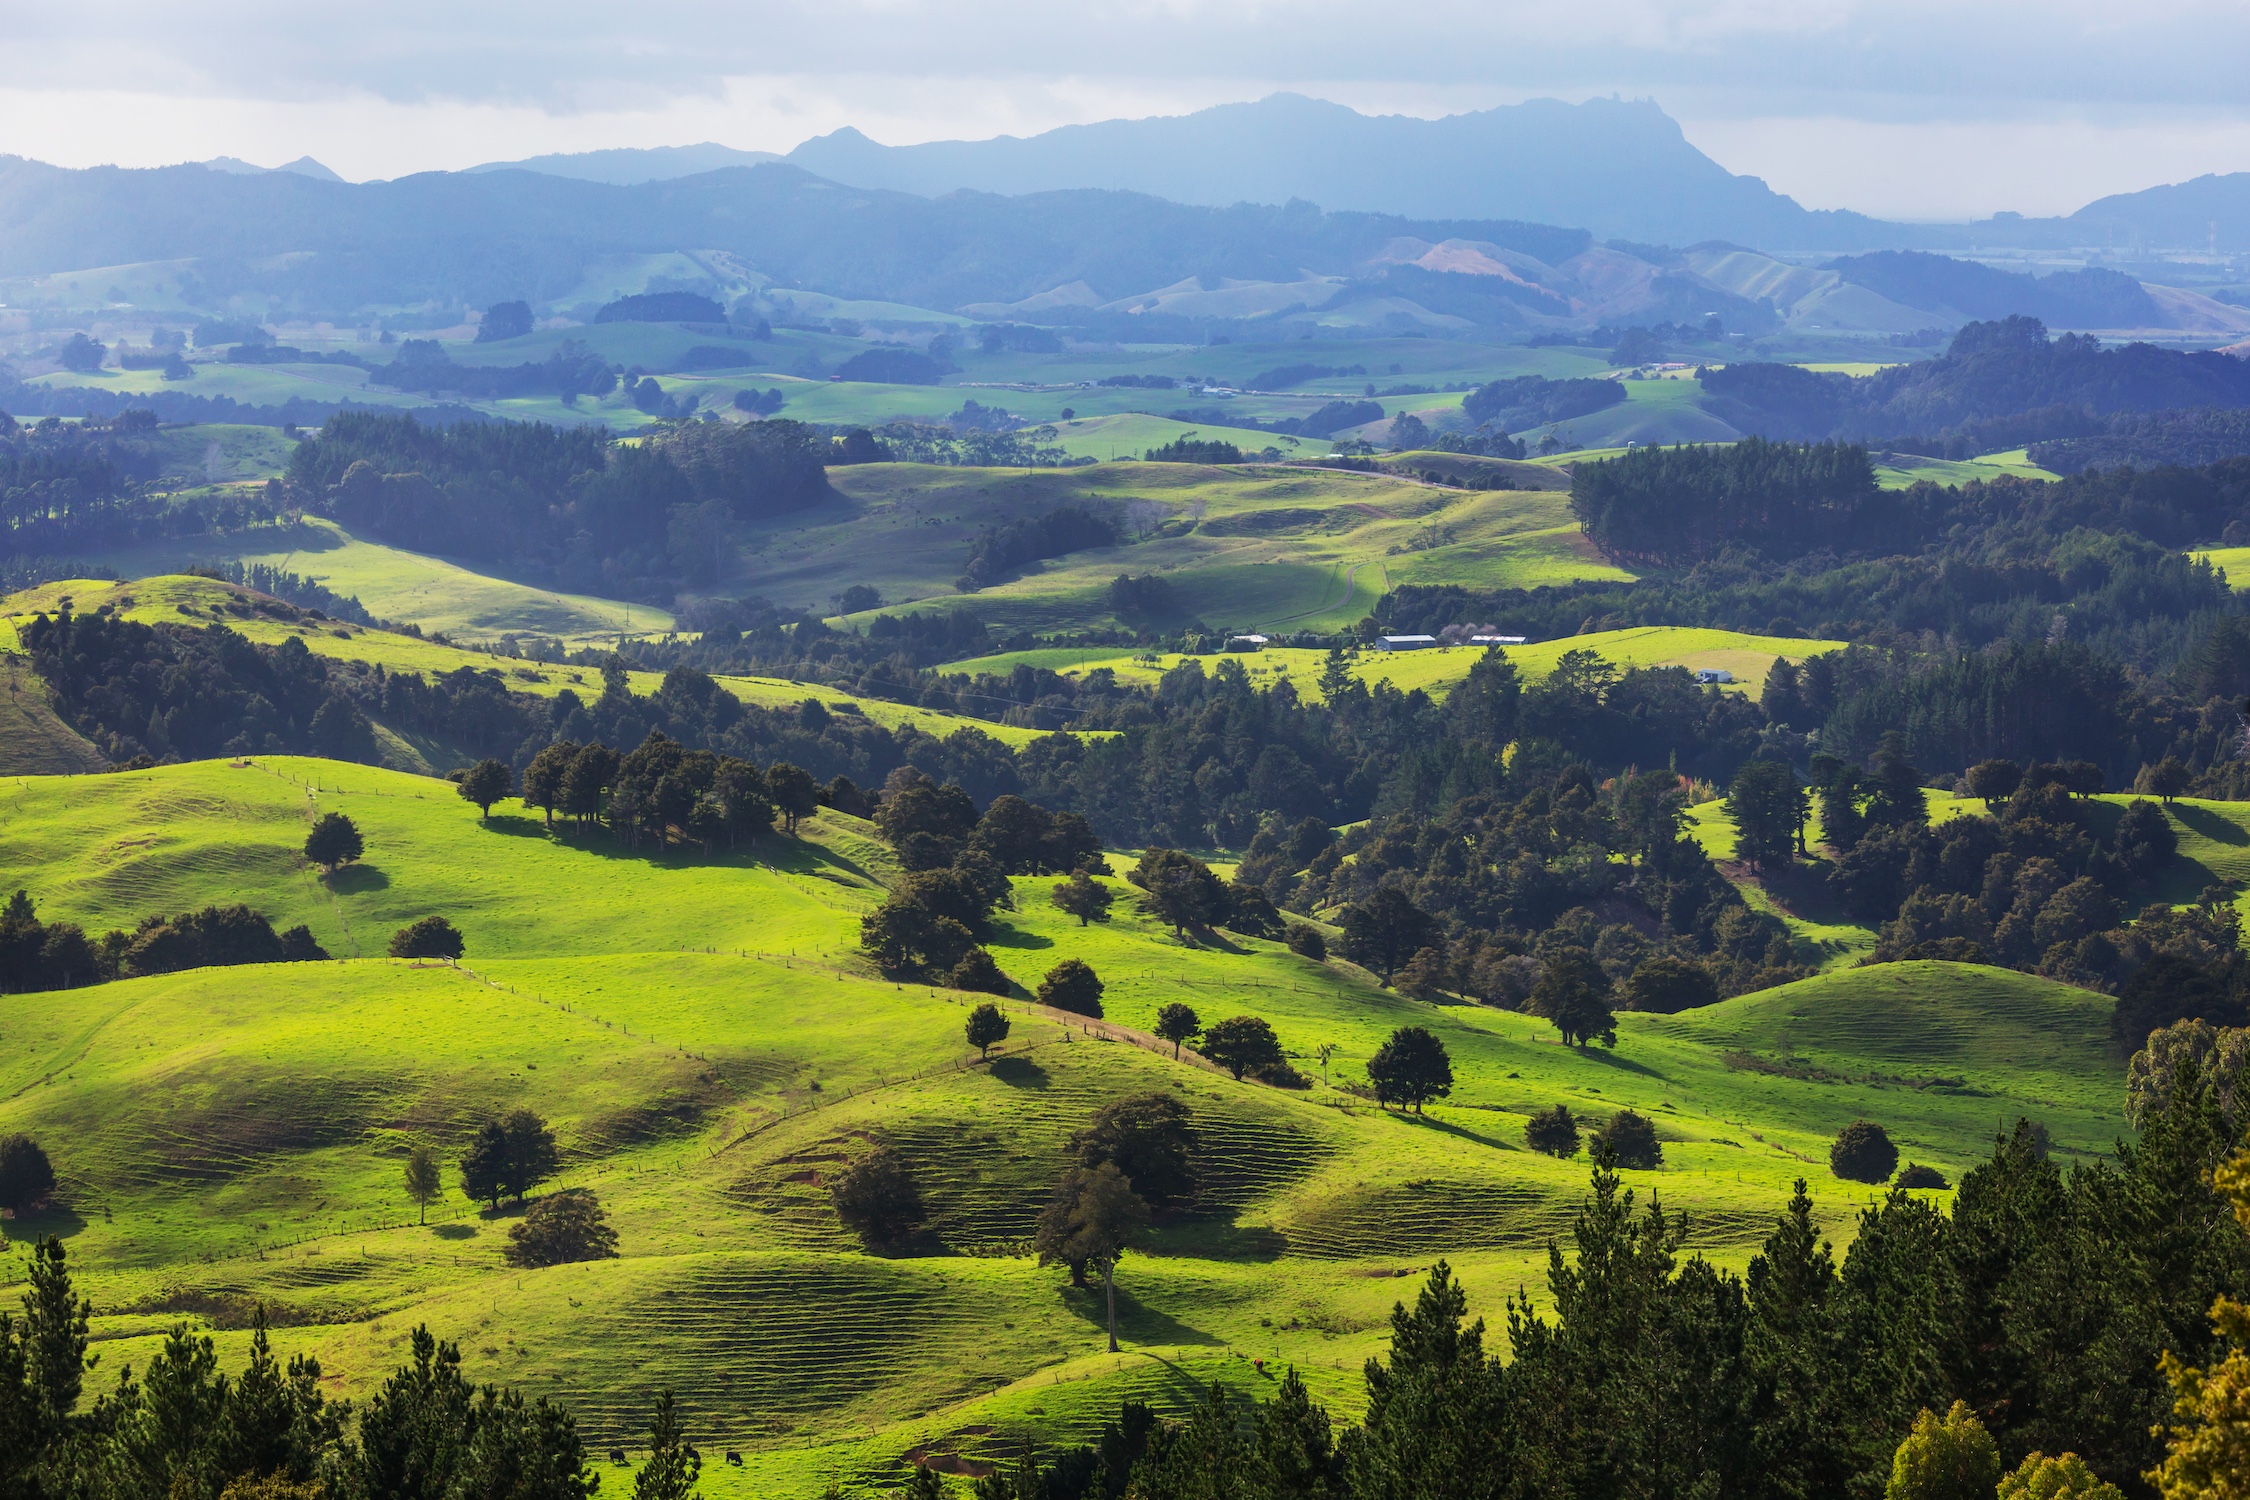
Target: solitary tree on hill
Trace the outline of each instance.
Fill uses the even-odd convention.
[[[364,852],[364,840],[351,819],[340,813],[331,812],[320,817],[309,831],[303,851],[308,860],[330,873],[361,857]]]
[[[480,817],[488,818],[491,805],[510,794],[513,780],[509,767],[501,761],[486,759],[478,762],[462,774],[458,790],[463,799],[480,806]]]
[[[1448,1055],[1441,1041],[1423,1027],[1402,1027],[1393,1032],[1367,1065],[1367,1072],[1381,1103],[1398,1102],[1412,1104],[1419,1115],[1426,1101],[1450,1094],[1453,1078]]]
[[[49,1197],[55,1190],[56,1178],[47,1154],[29,1135],[18,1132],[0,1139],[0,1206],[19,1212],[26,1210]]]
[[[1081,869],[1073,872],[1070,878],[1056,886],[1050,898],[1055,907],[1079,919],[1083,928],[1091,920],[1106,921],[1114,896],[1107,886]]]
[[[1597,1138],[1600,1144],[1610,1152],[1619,1166],[1643,1170],[1653,1170],[1662,1164],[1662,1151],[1652,1121],[1630,1109],[1618,1111],[1600,1131]]]
[[[1200,1050],[1211,1061],[1228,1070],[1238,1082],[1246,1073],[1282,1066],[1286,1060],[1271,1025],[1261,1018],[1244,1015],[1218,1022],[1207,1030]]]
[[[1050,970],[1042,981],[1037,994],[1038,1003],[1096,1019],[1103,1015],[1101,999],[1105,987],[1094,970],[1080,959],[1065,960]]]
[[[1107,1303],[1108,1352],[1117,1353],[1114,1273],[1132,1235],[1148,1222],[1148,1208],[1116,1165],[1105,1162],[1093,1168],[1074,1168],[1065,1174],[1038,1221],[1034,1242],[1041,1266],[1060,1263],[1071,1267],[1074,1282],[1082,1282],[1086,1268],[1101,1275]]]
[[[988,1058],[990,1047],[1007,1038],[1012,1025],[996,1004],[985,1002],[977,1006],[968,1017],[965,1027],[966,1038],[970,1045],[979,1046],[981,1057]]]
[[[1171,1041],[1175,1047],[1175,1059],[1179,1056],[1181,1044],[1202,1033],[1198,1014],[1190,1007],[1182,1003],[1174,1002],[1162,1006],[1156,1016],[1154,1032],[1160,1039]]]
[[[466,948],[461,935],[446,918],[432,914],[394,932],[388,947],[390,956],[411,959],[434,958],[456,960],[463,956]]]
[[[532,1268],[617,1257],[617,1236],[594,1194],[582,1188],[559,1192],[532,1204],[520,1221],[510,1229],[503,1258],[513,1267]]]
[[[870,1248],[894,1246],[905,1240],[928,1215],[905,1159],[889,1146],[880,1146],[848,1167],[830,1188],[831,1199],[840,1221]]]
[[[1897,1168],[1898,1151],[1881,1125],[1856,1119],[1840,1131],[1831,1148],[1831,1167],[1834,1175],[1845,1180],[1876,1184],[1888,1181]]]
[[[436,1154],[426,1146],[416,1146],[410,1153],[404,1168],[404,1181],[407,1194],[420,1210],[420,1222],[426,1224],[427,1206],[442,1196],[443,1186],[440,1165]]]

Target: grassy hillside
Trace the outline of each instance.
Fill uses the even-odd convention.
[[[1695,627],[1634,627],[1500,649],[1514,661],[1525,680],[1543,679],[1566,650],[1591,650],[1619,667],[1685,666],[1725,668],[1736,677],[1726,690],[1758,694],[1773,661],[1781,656],[1796,661],[1839,648],[1842,643],[1762,636]],[[953,673],[1006,673],[1020,662],[1073,675],[1106,667],[1121,681],[1151,683],[1188,658],[1176,653],[1132,652],[1106,648],[1051,648],[1002,653],[951,664],[940,670]],[[1386,681],[1402,691],[1421,689],[1439,697],[1465,676],[1487,648],[1461,647],[1393,653],[1362,649],[1348,657],[1351,674],[1370,685]],[[1238,660],[1259,686],[1287,679],[1300,695],[1318,701],[1326,654],[1322,650],[1274,647],[1253,654],[1202,658],[1208,671],[1221,660]]]
[[[332,521],[308,517],[297,522],[200,537],[155,542],[90,557],[129,578],[177,572],[191,565],[224,562],[267,565],[307,577],[341,595],[355,597],[374,615],[469,641],[490,641],[508,633],[551,636],[574,644],[611,641],[620,635],[662,634],[675,627],[671,613],[657,608],[527,586],[441,559],[357,538]]]
[[[513,803],[485,823],[442,782],[310,760],[257,761],[0,785],[0,867],[39,897],[42,914],[100,927],[209,900],[244,900],[320,934],[341,962],[197,972],[0,1002],[0,1130],[30,1129],[57,1155],[66,1206],[10,1230],[67,1233],[109,1359],[140,1362],[175,1317],[211,1321],[234,1359],[251,1302],[273,1307],[283,1350],[317,1349],[339,1393],[360,1392],[398,1360],[417,1322],[462,1342],[470,1373],[568,1399],[597,1448],[630,1442],[657,1385],[675,1385],[704,1452],[743,1450],[745,1469],[707,1468],[707,1494],[812,1496],[834,1475],[855,1490],[884,1483],[913,1449],[988,1461],[1018,1435],[1083,1436],[1128,1393],[1177,1405],[1208,1378],[1263,1389],[1248,1357],[1293,1362],[1346,1411],[1403,1277],[1441,1253],[1461,1267],[1482,1311],[1529,1283],[1583,1191],[1585,1167],[1523,1150],[1525,1115],[1560,1100],[1596,1118],[1627,1104],[1657,1119],[1667,1158],[1648,1183],[1694,1214],[1696,1244],[1739,1264],[1801,1174],[1812,1177],[1823,1223],[1840,1234],[1868,1191],[1826,1177],[1826,1140],[1852,1117],[1883,1120],[1907,1155],[1954,1174],[1981,1154],[1996,1119],[2032,1113],[2067,1151],[2099,1152],[2119,1129],[2120,1068],[2102,1046],[2108,1001],[2009,973],[1934,964],[1844,972],[1675,1018],[1622,1016],[1618,1049],[1576,1053],[1528,1016],[1404,1000],[1341,961],[1318,965],[1258,939],[1186,944],[1121,901],[1112,923],[1082,928],[1046,903],[1050,879],[1021,879],[992,951],[1021,986],[1064,957],[1084,958],[1106,979],[1108,1023],[1096,1027],[1014,1002],[1015,1032],[989,1067],[961,1042],[964,996],[882,981],[851,950],[886,860],[861,823],[829,814],[740,858],[665,855],[551,835]],[[1202,1200],[1158,1227],[1120,1271],[1126,1355],[1101,1355],[1096,1302],[1020,1251],[1069,1134],[1101,1100],[1152,1087],[1180,1094],[1201,1133]],[[456,1150],[480,1117],[521,1103],[549,1118],[565,1152],[561,1184],[594,1188],[621,1232],[622,1259],[522,1274],[500,1264],[506,1224],[453,1190],[421,1228],[395,1185],[410,1142]],[[1264,1015],[1315,1083],[1299,1093],[1243,1083],[1135,1037],[1160,1004],[1184,998],[1205,1016]],[[874,1140],[907,1156],[933,1212],[923,1240],[899,1256],[866,1255],[835,1224],[822,1181]],[[1427,1025],[1452,1052],[1457,1090],[1421,1120],[1378,1111],[1317,1077],[1355,1079],[1391,1027]],[[453,916],[470,942],[460,969],[373,958],[391,927],[430,911]],[[367,832],[367,861],[327,884],[294,853],[309,817],[344,810]],[[23,1275],[20,1248],[0,1258],[0,1281]]]
[[[193,575],[164,575],[127,581],[61,580],[0,599],[0,651],[17,646],[17,626],[39,611],[55,612],[66,598],[82,614],[107,606],[143,623],[224,624],[251,640],[271,646],[296,637],[313,653],[336,660],[380,664],[387,670],[441,674],[463,669],[502,673],[510,690],[551,697],[567,688],[585,698],[600,693],[601,679],[598,669],[550,664],[473,651],[414,636],[331,621],[294,620],[258,610],[266,595]],[[833,708],[841,705],[889,728],[911,725],[939,737],[972,727],[1013,746],[1030,741],[1038,732],[910,706],[857,698],[836,688],[773,678],[726,676],[716,680],[747,705],[790,706],[814,697]],[[630,672],[634,693],[646,695],[661,685],[661,673]]]
[[[103,770],[108,762],[100,752],[53,712],[45,686],[19,657],[0,654],[0,740],[0,776],[66,774]]]
[[[1157,574],[1173,590],[1175,623],[1197,616],[1214,625],[1331,629],[1354,623],[1396,582],[1457,582],[1481,588],[1629,576],[1596,555],[1572,527],[1563,497],[1551,491],[1456,492],[1386,475],[1334,470],[1121,463],[1066,470],[1013,471],[873,465],[831,471],[840,499],[768,530],[753,542],[731,587],[788,602],[819,602],[855,582],[877,587],[890,609],[966,607],[1000,628],[1046,630],[1118,623],[1105,596],[1118,573]],[[953,587],[978,531],[1073,502],[1122,506],[1142,500],[1160,506],[1164,523],[1148,538],[1032,565],[1015,578],[965,597]]]

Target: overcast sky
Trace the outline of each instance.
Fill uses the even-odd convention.
[[[1805,202],[1911,219],[2068,212],[2100,194],[2250,167],[2250,6],[2239,0],[1567,0],[1398,0],[1379,6],[1336,0],[698,0],[320,3],[316,0],[110,0],[87,6],[0,0],[0,150],[68,165],[151,165],[227,154],[270,165],[308,153],[349,178],[387,177],[546,152],[710,141],[775,151],[847,124],[889,143],[1027,133],[1067,123],[1172,112],[1291,89],[1377,112],[1437,115],[1544,96],[1575,100],[1614,93],[1656,98],[1708,154]]]

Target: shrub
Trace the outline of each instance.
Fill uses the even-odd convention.
[[[956,990],[1005,996],[1010,993],[1010,981],[986,949],[973,947],[945,975],[945,986]]]
[[[887,1146],[880,1146],[853,1164],[830,1186],[831,1198],[840,1221],[870,1248],[897,1245],[927,1219],[927,1212],[903,1157]]]
[[[1292,923],[1287,926],[1283,940],[1286,946],[1291,952],[1318,962],[1324,962],[1327,956],[1327,946],[1324,935],[1316,928],[1302,923]]]
[[[1942,1190],[1950,1186],[1947,1179],[1938,1169],[1915,1163],[1907,1166],[1898,1176],[1895,1186],[1904,1189],[1929,1189]]]
[[[1535,1114],[1526,1122],[1525,1141],[1535,1150],[1566,1160],[1579,1152],[1581,1144],[1579,1123],[1565,1104],[1559,1104]]]
[[[1046,973],[1037,993],[1038,1003],[1096,1019],[1103,1015],[1101,999],[1105,987],[1092,968],[1079,959],[1066,959]]]
[[[1831,1149],[1831,1168],[1834,1175],[1845,1180],[1876,1184],[1889,1180],[1898,1166],[1898,1152],[1882,1126],[1858,1119],[1841,1129]]]
[[[415,959],[433,958],[456,960],[463,956],[466,949],[461,935],[446,918],[429,916],[396,931],[389,942],[388,951],[392,957]]]
[[[308,926],[300,924],[279,934],[283,962],[327,961],[332,956],[320,946]]]
[[[510,1228],[504,1256],[509,1264],[523,1269],[617,1257],[617,1237],[593,1193],[576,1189],[559,1192],[533,1203],[519,1222]]]
[[[1662,1154],[1653,1123],[1645,1117],[1631,1110],[1622,1110],[1611,1118],[1597,1136],[1597,1141],[1612,1153],[1618,1166],[1639,1170],[1654,1170],[1662,1164]]]
[[[1655,1014],[1675,1014],[1683,1010],[1714,1004],[1720,998],[1716,984],[1706,967],[1664,953],[1648,957],[1634,970],[1624,986],[1624,1009]]]
[[[21,1213],[52,1195],[57,1185],[52,1166],[44,1150],[27,1134],[15,1133],[0,1139],[0,1205]]]

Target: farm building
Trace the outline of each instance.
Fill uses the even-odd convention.
[[[1378,637],[1375,643],[1376,649],[1384,651],[1399,651],[1429,649],[1439,645],[1435,636],[1423,635],[1387,635]]]
[[[1701,684],[1731,684],[1735,680],[1731,670],[1720,668],[1704,668],[1695,670],[1696,679]]]
[[[1230,635],[1225,644],[1225,650],[1229,652],[1251,652],[1262,651],[1269,642],[1269,637],[1261,634]]]

